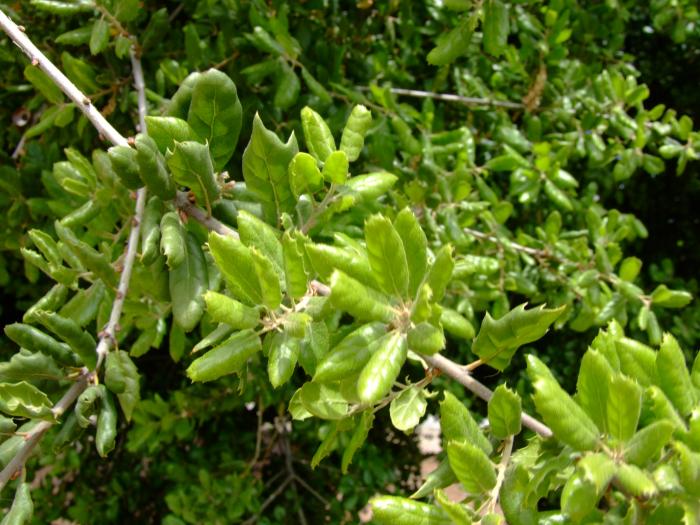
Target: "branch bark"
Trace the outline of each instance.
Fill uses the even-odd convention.
[[[399,95],[417,98],[428,98],[452,102],[456,102],[472,106],[502,107],[512,109],[521,109],[525,107],[524,104],[520,103],[490,99],[486,98],[470,97],[453,94],[446,94],[427,91],[399,88],[390,88],[389,92]],[[369,87],[359,86],[356,88],[361,91],[369,91]]]

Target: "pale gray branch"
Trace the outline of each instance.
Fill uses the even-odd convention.
[[[501,107],[513,109],[520,109],[524,108],[524,104],[508,101],[504,101],[492,99],[475,97],[470,97],[453,94],[448,94],[401,88],[389,88],[389,92],[399,95],[417,98],[428,98],[450,102],[455,102],[473,106],[488,106]],[[361,91],[369,91],[370,87],[358,86],[357,89]]]

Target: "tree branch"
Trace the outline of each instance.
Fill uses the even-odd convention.
[[[116,335],[133,268],[137,250],[141,223],[146,203],[146,190],[142,187],[137,193],[135,211],[132,221],[132,226],[127,243],[123,266],[115,298],[107,325],[100,334],[96,350],[98,361],[94,372],[83,369],[79,378],[53,407],[52,411],[57,420],[75,401],[84,390],[97,372],[110,348],[116,342]],[[91,102],[32,42],[25,34],[23,29],[17,25],[0,9],[0,27],[11,39],[30,59],[33,65],[40,67],[49,77],[80,109],[100,133],[115,145],[129,146],[127,139],[111,126]],[[0,490],[23,468],[30,455],[45,433],[55,422],[52,421],[41,421],[32,430],[23,445],[13,458],[0,473]],[[145,88],[140,60],[132,48],[132,64],[134,68],[135,86],[138,92],[139,106],[139,120],[145,133],[145,116],[147,110],[145,100]]]
[[[482,399],[488,402],[494,393],[487,387],[471,376],[465,368],[452,361],[438,353],[431,356],[422,356],[422,359],[431,366],[440,370],[448,376],[455,380]],[[551,429],[541,422],[523,412],[521,419],[523,425],[545,438],[553,437]]]
[[[453,94],[445,94],[426,91],[400,88],[389,88],[390,93],[417,98],[428,98],[452,102],[456,102],[472,106],[485,106],[502,107],[512,109],[521,109],[526,107],[521,103],[506,101],[501,101],[487,98],[469,97]],[[370,87],[358,86],[355,88],[361,91],[370,91]]]
[[[76,105],[86,116],[102,136],[114,144],[128,146],[128,142],[101,114],[97,108],[93,105],[88,97],[84,94],[42,53],[24,33],[24,29],[16,24],[0,9],[0,27],[10,38],[29,58],[34,66],[38,66]]]

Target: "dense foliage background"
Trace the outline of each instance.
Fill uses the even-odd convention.
[[[524,410],[535,413],[524,354],[538,355],[569,393],[575,390],[581,359],[601,328],[622,326],[628,336],[656,348],[666,331],[674,335],[691,364],[700,342],[697,271],[700,260],[700,187],[693,121],[698,115],[699,14],[693,1],[494,1],[447,0],[431,2],[199,0],[150,2],[133,0],[0,2],[36,43],[75,82],[124,136],[136,135],[138,119],[129,48],[136,45],[143,63],[151,116],[176,115],[170,100],[192,72],[215,68],[234,80],[242,110],[239,145],[217,168],[236,182],[212,208],[215,218],[239,228],[239,214],[248,212],[283,230],[290,230],[278,212],[272,218],[245,174],[243,152],[253,133],[255,115],[284,142],[294,132],[302,151],[313,153],[301,110],[310,105],[338,141],[355,104],[364,104],[373,114],[359,159],[351,163],[351,174],[392,173],[395,178],[344,207],[339,197],[325,210],[330,184],[318,191],[311,215],[293,208],[312,242],[352,248],[369,216],[378,212],[392,220],[407,206],[419,220],[432,253],[451,243],[456,267],[442,305],[460,318],[448,331],[444,354],[462,365],[482,356],[471,345],[487,311],[496,320],[523,302],[563,309],[550,332],[515,355],[510,366],[478,367],[473,374],[492,388],[505,382],[522,396]],[[36,524],[62,519],[80,523],[235,523],[257,518],[257,523],[355,523],[370,497],[382,493],[409,494],[415,490],[421,456],[413,433],[397,431],[388,410],[378,411],[366,441],[348,469],[340,467],[349,432],[327,443],[329,457],[311,469],[312,456],[335,424],[313,418],[292,421],[288,401],[315,367],[305,362],[283,386],[272,388],[264,365],[252,366],[242,380],[228,376],[213,383],[192,383],[184,372],[193,360],[189,351],[217,325],[208,315],[186,333],[172,321],[170,303],[155,289],[153,267],[137,266],[119,347],[131,353],[140,375],[140,397],[130,423],[121,418],[115,448],[106,459],[97,455],[91,431],[54,447],[56,427],[28,466]],[[62,277],[36,263],[42,248],[29,231],[40,230],[67,242],[53,222],[97,201],[96,209],[67,223],[112,263],[120,257],[133,201],[124,186],[104,184],[94,149],[108,147],[78,110],[36,73],[10,40],[0,42],[1,87],[0,245],[1,325],[13,324]],[[113,293],[92,287],[94,312],[81,304],[67,310],[95,335],[102,328]],[[674,523],[698,515],[649,504],[640,496],[640,520]],[[437,377],[430,390],[452,392],[480,418],[487,407],[447,377]],[[98,171],[97,190],[69,182],[83,161]],[[352,316],[335,314],[327,321],[334,344],[352,327]],[[564,480],[535,503],[541,511],[558,509]],[[599,507],[631,524],[630,509],[611,496]],[[18,352],[16,343],[4,337],[0,344],[5,361]],[[191,221],[187,226],[195,241],[206,241],[206,232]],[[398,378],[422,381],[421,367],[413,366]],[[437,414],[442,395],[427,399],[427,413]],[[298,477],[278,491],[287,469]],[[315,266],[316,275],[327,284],[329,274]],[[452,94],[468,98],[444,100],[433,94]],[[6,488],[1,497],[9,508],[12,493]],[[83,278],[81,289],[98,280]],[[528,444],[521,434],[515,445]]]

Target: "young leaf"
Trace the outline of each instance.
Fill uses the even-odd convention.
[[[674,337],[666,332],[663,337],[659,351],[656,356],[656,368],[659,385],[682,416],[688,416],[697,402],[695,393],[688,370],[683,353]]]
[[[423,389],[414,385],[401,392],[397,397],[393,399],[390,405],[390,415],[392,423],[396,429],[407,432],[416,427],[425,413],[427,404]]]
[[[221,344],[195,360],[187,369],[187,375],[193,382],[205,382],[214,380],[226,375],[239,372],[245,366],[248,359],[262,348],[259,336],[253,330],[244,330],[238,332]]]
[[[365,222],[365,237],[370,265],[383,291],[396,297],[408,298],[409,273],[406,253],[401,238],[391,222],[386,218],[380,215],[373,215]]]
[[[600,497],[593,482],[587,479],[578,472],[568,479],[563,489],[561,497],[561,509],[566,516],[574,523],[580,523],[595,507]]]
[[[440,36],[436,47],[431,50],[427,56],[428,63],[437,66],[443,66],[448,64],[467,52],[471,40],[474,27],[472,19],[468,16],[462,16],[458,22],[456,27],[448,33]]]
[[[689,304],[692,299],[692,295],[685,291],[668,289],[667,285],[661,284],[653,291],[651,296],[652,302],[654,305],[666,308],[681,308]]]
[[[154,140],[148,136],[140,134],[135,138],[136,156],[136,160],[138,164],[139,175],[144,184],[148,189],[148,191],[164,200],[171,200],[175,198],[176,194],[176,187],[173,179],[167,169],[165,159],[158,149]]]
[[[15,493],[14,499],[8,512],[3,519],[0,525],[22,525],[31,523],[34,507],[31,497],[30,484],[22,481],[19,485]]]
[[[162,116],[147,116],[145,117],[149,135],[156,143],[160,152],[165,154],[167,150],[172,148],[175,142],[184,142],[197,140],[197,136],[195,132],[185,120],[174,117]]]
[[[243,163],[242,170],[247,189],[253,193],[262,205],[267,222],[276,224],[283,212],[294,212],[295,200],[291,190],[287,173],[289,164],[298,151],[297,142],[293,132],[286,144],[281,141],[275,133],[266,129],[257,112],[253,122],[253,127],[250,141],[243,154]]]
[[[347,249],[334,246],[317,243],[307,243],[305,246],[307,254],[313,268],[322,280],[328,280],[336,268],[351,277],[372,288],[378,288],[378,285],[367,257]]]
[[[389,322],[394,318],[395,312],[384,296],[373,290],[364,286],[359,282],[340,271],[335,270],[332,275],[330,281],[331,293],[330,300],[335,307],[347,312],[360,320]]]
[[[635,381],[628,378],[621,374],[617,374],[609,384],[607,403],[606,407],[607,417],[607,429],[611,436],[622,441],[627,441],[633,436],[636,430],[641,410],[642,400],[642,391]]]
[[[139,175],[139,166],[136,157],[137,153],[135,149],[127,146],[114,146],[108,149],[108,154],[112,168],[119,178],[124,186],[134,190],[140,188],[143,183]]]
[[[497,370],[503,371],[509,364],[515,352],[520,346],[540,339],[546,332],[548,328],[559,316],[564,310],[564,306],[549,310],[542,307],[525,310],[526,305],[522,304],[495,321],[487,312],[479,332],[472,346],[472,350],[481,360]]]
[[[475,331],[472,323],[457,312],[457,311],[443,306],[440,319],[444,329],[454,337],[465,340],[471,340],[475,335]]]
[[[515,435],[519,433],[521,429],[521,417],[522,409],[520,396],[503,385],[499,385],[495,390],[493,395],[488,404],[488,418],[492,433],[498,439],[504,439],[509,436]]]
[[[308,279],[306,273],[303,254],[299,244],[296,238],[292,236],[286,231],[282,238],[282,242],[285,280],[287,293],[295,299],[299,299],[306,294],[308,286]]]
[[[191,100],[187,117],[187,122],[198,136],[208,143],[214,168],[218,171],[223,169],[235,151],[242,123],[242,110],[235,84],[226,74],[214,69],[210,69],[197,77],[191,92]]]
[[[345,418],[349,409],[347,401],[336,388],[313,381],[305,383],[300,390],[300,400],[304,407],[313,415],[321,419],[334,420]]]
[[[268,376],[273,388],[277,388],[289,380],[295,368],[300,352],[300,340],[285,333],[278,333],[274,334],[270,349],[270,353],[268,359]]]
[[[463,441],[476,444],[485,454],[490,454],[492,450],[491,444],[481,431],[478,424],[474,419],[469,411],[455,396],[448,391],[444,391],[444,399],[440,404],[440,417],[442,433],[446,442],[452,441],[461,442]]]
[[[37,320],[49,330],[56,334],[62,340],[69,345],[72,350],[78,355],[83,363],[92,371],[95,367],[97,362],[96,343],[93,337],[87,332],[82,329],[75,321],[63,317],[58,314],[52,312],[38,311],[36,315]]]
[[[255,247],[265,256],[271,261],[281,281],[284,274],[284,266],[283,251],[281,243],[279,239],[279,232],[247,211],[241,210],[237,216],[238,228],[241,242],[248,247]]]
[[[622,464],[617,467],[616,476],[617,481],[623,490],[635,497],[648,499],[654,496],[657,492],[656,486],[652,478],[643,470],[633,465]]]
[[[29,64],[24,68],[24,76],[51,104],[59,104],[63,102],[64,98],[63,94],[60,88],[55,84],[51,80],[39,67]]]
[[[325,162],[327,158],[332,152],[336,151],[336,147],[334,139],[328,126],[324,119],[310,107],[306,106],[301,110],[301,118],[303,131],[308,150],[316,158],[322,162]]]
[[[348,177],[349,163],[348,159],[345,153],[341,151],[333,151],[326,157],[324,164],[322,174],[324,180],[333,184],[344,184]]]
[[[427,268],[427,239],[414,214],[408,208],[404,208],[397,216],[394,222],[394,226],[402,241],[407,259],[409,274],[409,296],[414,297],[426,274]]]
[[[442,246],[436,254],[428,272],[426,279],[426,283],[430,286],[433,294],[433,298],[437,303],[443,299],[447,286],[451,279],[454,268],[454,261],[452,257],[453,247],[448,244]]]
[[[432,505],[394,496],[380,496],[372,498],[369,502],[373,511],[373,520],[379,525],[452,525],[452,522],[448,515],[439,507]]]
[[[357,392],[361,401],[368,404],[372,404],[383,398],[391,389],[394,382],[398,376],[407,356],[407,343],[405,334],[395,330],[383,337],[377,348],[361,371],[357,385]]]
[[[249,328],[255,328],[258,324],[260,320],[260,315],[257,309],[245,305],[231,298],[219,293],[211,291],[207,291],[204,296],[207,311],[213,320],[220,323],[225,323],[231,327],[238,330]]]
[[[435,497],[440,506],[449,516],[455,525],[471,525],[473,522],[472,517],[465,504],[456,503],[449,499],[447,495],[442,490],[438,489],[435,492]],[[482,524],[486,525],[486,519],[483,519]]]
[[[28,418],[37,418],[51,420],[55,419],[51,411],[52,404],[47,395],[31,384],[24,381],[16,383],[0,383],[0,411],[8,415],[12,416]]]
[[[187,233],[184,260],[169,272],[169,286],[174,319],[186,332],[192,331],[199,322],[204,312],[204,301],[202,295],[206,291],[208,283],[207,266],[200,244],[191,233]]]
[[[117,431],[116,427],[117,423],[117,412],[112,395],[106,391],[101,401],[101,407],[98,418],[95,439],[96,448],[100,457],[106,457],[110,451],[114,449]]]
[[[503,53],[506,46],[509,30],[509,21],[508,6],[500,0],[486,0],[484,7],[483,40],[485,52],[495,56],[499,56]]]
[[[361,414],[348,443],[343,452],[341,466],[341,470],[344,474],[348,472],[348,468],[351,463],[355,453],[362,445],[365,441],[372,426],[374,419],[374,414],[372,410],[364,410]]]
[[[590,348],[583,357],[581,362],[577,384],[577,398],[580,404],[602,432],[606,433],[608,428],[607,419],[608,391],[613,374],[612,368],[600,352]]]
[[[421,322],[408,331],[408,347],[415,352],[428,355],[438,352],[445,347],[445,338],[442,330],[427,322]]]
[[[496,473],[493,465],[482,449],[468,442],[461,442],[449,441],[446,447],[450,465],[456,476],[467,492],[476,493],[485,493],[495,486],[496,482]]]
[[[168,150],[166,154],[166,161],[175,181],[180,185],[189,187],[199,204],[205,207],[211,213],[212,203],[219,197],[219,188],[215,176],[208,145],[192,141],[175,142],[172,150]]]
[[[444,459],[438,466],[438,467],[427,475],[423,483],[418,489],[417,491],[410,496],[413,499],[419,499],[432,494],[434,490],[444,488],[457,482],[457,478],[450,466],[448,459]]]
[[[93,25],[89,42],[90,51],[92,55],[97,55],[105,49],[109,43],[109,34],[110,26],[108,21],[103,18],[97,19]]]
[[[658,457],[661,450],[669,441],[674,430],[674,426],[671,422],[664,420],[659,420],[638,431],[627,443],[624,450],[624,458],[627,463],[643,467],[649,462]]]
[[[249,248],[243,245],[240,241],[229,236],[223,236],[211,231],[208,243],[215,262],[225,279],[228,287],[236,298],[251,305],[259,305],[262,301],[262,294],[253,258]]]
[[[537,410],[543,417],[545,423],[550,427],[557,438],[574,449],[582,451],[595,449],[599,439],[599,431],[594,423],[580,406],[567,394],[551,376],[546,366],[536,356],[528,355],[527,360],[528,371],[535,390],[534,400]]]
[[[105,376],[105,384],[113,393],[117,394],[120,405],[127,421],[130,421],[134,410],[140,399],[140,386],[138,370],[127,352],[120,350],[115,350],[107,353]]]
[[[182,264],[186,257],[186,233],[178,215],[176,212],[168,212],[162,216],[160,224],[161,236],[160,245],[161,251],[165,254],[168,266],[171,270]]]
[[[290,163],[288,169],[290,186],[293,193],[296,198],[305,193],[314,193],[323,187],[323,177],[317,165],[316,159],[308,153],[304,152],[299,152],[294,157]]]
[[[364,105],[355,105],[349,117],[343,130],[339,149],[346,153],[347,157],[350,162],[357,160],[364,146],[364,138],[372,122],[371,112]]]
[[[620,369],[626,375],[638,381],[640,385],[647,387],[655,382],[656,372],[655,368],[656,354],[651,348],[635,340],[623,337],[614,341],[620,363]]]
[[[150,265],[158,258],[161,233],[159,224],[161,219],[162,214],[163,204],[160,198],[154,196],[149,199],[145,209],[141,229],[141,262],[145,265]]]
[[[386,326],[380,323],[369,323],[353,331],[337,344],[317,365],[314,377],[314,382],[328,382],[337,381],[351,376],[362,369],[369,359],[372,353],[376,348],[376,342],[386,334]]]
[[[261,291],[262,303],[271,310],[275,310],[280,306],[282,298],[282,293],[280,285],[279,275],[275,270],[273,263],[256,248],[251,248],[250,253],[252,257],[255,271],[257,276]]]
[[[40,352],[51,357],[61,364],[74,367],[83,363],[67,344],[60,342],[36,328],[29,325],[18,323],[10,324],[5,326],[4,331],[8,338],[20,346],[34,352]],[[35,314],[41,310],[37,310]]]
[[[294,69],[287,64],[286,61],[282,61],[279,66],[277,78],[277,84],[273,101],[273,106],[282,110],[287,109],[296,103],[300,93],[301,85],[298,77]]]

